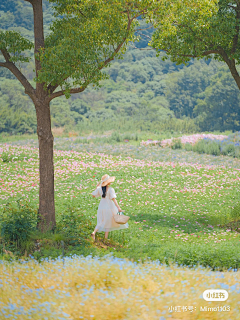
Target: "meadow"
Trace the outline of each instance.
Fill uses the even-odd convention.
[[[14,221],[14,216],[29,218],[29,237],[24,241],[11,241],[2,235],[1,242],[2,272],[1,293],[7,292],[2,303],[2,313],[5,318],[16,319],[48,319],[147,319],[178,319],[238,319],[240,289],[239,284],[240,248],[239,201],[240,159],[224,156],[200,155],[194,152],[153,146],[149,147],[123,142],[114,144],[86,142],[74,137],[68,138],[55,138],[54,160],[55,164],[55,196],[57,227],[54,233],[41,234],[36,230],[38,195],[38,156],[37,141],[33,139],[16,141],[0,144],[1,172],[0,215],[2,230],[4,224]],[[96,216],[99,199],[92,199],[91,194],[97,183],[105,173],[116,176],[113,186],[117,194],[117,200],[124,211],[130,216],[129,229],[110,233],[110,240],[104,241],[102,233],[97,234],[97,240],[95,244],[90,237],[96,223]],[[226,288],[231,295],[227,302],[217,304],[222,306],[231,305],[231,312],[200,312],[200,307],[204,301],[201,297],[202,292],[209,288]],[[185,311],[169,311],[170,306],[186,306]],[[11,292],[14,285],[16,292],[22,292],[22,298],[18,300]],[[112,311],[117,309],[119,313],[111,317]],[[216,306],[212,302],[207,306]],[[58,259],[44,261],[42,259]]]
[[[66,239],[72,234],[72,244],[66,248],[71,254],[104,254],[111,251],[118,257],[127,257],[135,260],[158,259],[162,262],[168,263],[169,261],[191,266],[198,264],[213,268],[239,268],[240,263],[239,250],[239,238],[238,214],[235,208],[238,204],[240,168],[220,165],[223,161],[227,164],[227,159],[217,159],[219,164],[194,163],[192,159],[188,156],[192,161],[153,161],[93,152],[63,151],[55,150],[54,156],[55,166],[55,186],[56,212],[59,236],[50,236],[51,240],[47,241],[45,249],[33,252],[34,257],[39,259],[48,256],[56,257],[61,254],[61,248],[56,245],[51,248],[51,243]],[[2,181],[0,201],[3,219],[8,215],[17,200],[21,202],[22,209],[26,204],[32,208],[37,208],[38,198],[38,149],[26,146],[11,146],[2,144],[2,158],[7,157],[1,166],[1,177]],[[131,218],[130,229],[110,234],[113,245],[109,246],[97,247],[86,240],[96,223],[96,215],[99,199],[92,199],[91,194],[102,175],[106,172],[117,177],[113,186],[117,194],[117,198],[120,205]],[[40,240],[35,238],[41,236],[36,233],[34,239],[44,243],[44,239]],[[240,160],[233,159],[239,166]],[[101,240],[102,234],[97,236]]]

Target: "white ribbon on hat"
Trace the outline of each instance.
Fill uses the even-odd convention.
[[[106,178],[103,180],[101,180],[100,185],[100,187],[102,187],[102,183],[106,181],[111,177],[108,175],[107,178]]]

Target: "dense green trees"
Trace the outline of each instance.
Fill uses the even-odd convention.
[[[219,130],[220,127],[223,130],[240,130],[240,114],[239,110],[240,106],[240,95],[239,90],[235,83],[233,83],[231,75],[227,71],[226,73],[226,68],[222,67],[217,74],[216,74],[211,78],[210,85],[206,89],[203,94],[199,95],[196,107],[194,108],[194,112],[196,117],[196,121],[203,130],[208,130],[208,128],[212,128],[212,130]]]
[[[150,29],[141,30],[136,34],[140,35],[145,34],[139,41],[129,45],[128,50],[123,59],[115,61],[105,72],[109,74],[110,79],[102,81],[103,87],[97,90],[93,87],[88,87],[83,93],[74,95],[69,100],[59,97],[51,102],[52,125],[56,127],[76,128],[84,130],[85,127],[96,129],[96,121],[102,116],[102,127],[111,120],[113,128],[120,123],[131,121],[131,128],[146,130],[161,130],[165,128],[176,129],[176,122],[171,120],[177,118],[193,119],[196,125],[194,130],[239,130],[239,93],[228,69],[223,67],[224,63],[209,59],[196,61],[190,58],[187,67],[182,64],[178,65],[170,60],[162,61],[163,53],[156,57],[156,52],[148,47],[149,38],[154,30]],[[0,125],[0,133],[13,133],[36,132],[36,119],[32,102],[24,93],[21,87],[7,70],[0,68],[0,112],[5,116],[8,109],[7,117],[3,116]],[[19,29],[29,39],[33,38],[31,7],[22,0],[2,0],[0,6],[1,14],[0,27],[15,30]],[[48,2],[44,0],[44,20],[46,32],[49,33],[49,23],[53,20],[52,9]],[[24,73],[32,82],[34,65],[30,64],[21,66]],[[140,30],[145,28],[147,24],[141,23]],[[15,12],[14,19],[10,19],[11,12]],[[18,109],[18,113],[14,112]]]

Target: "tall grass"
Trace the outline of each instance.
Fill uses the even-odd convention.
[[[166,121],[158,122],[143,121],[143,120],[138,121],[130,118],[123,118],[115,120],[109,121],[110,120],[101,121],[97,120],[93,121],[81,121],[74,129],[80,132],[80,134],[88,132],[96,132],[101,133],[107,130],[111,130],[118,131],[121,133],[142,131],[153,132],[157,131],[168,132],[194,133],[199,131],[199,129],[196,125],[193,119],[182,119],[170,118]]]

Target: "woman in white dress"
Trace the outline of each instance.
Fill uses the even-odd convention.
[[[92,197],[101,197],[101,198],[97,213],[97,225],[94,230],[91,236],[95,242],[95,236],[96,232],[100,232],[105,231],[105,239],[107,239],[109,231],[124,229],[128,228],[128,223],[124,224],[119,224],[115,222],[114,217],[117,213],[122,211],[116,200],[116,195],[114,189],[109,185],[115,181],[115,177],[111,177],[106,174],[102,177],[101,182],[97,186],[96,190],[92,192]]]

